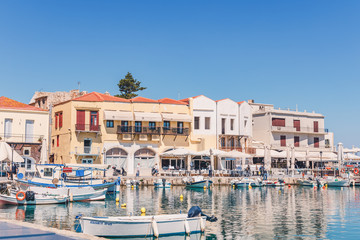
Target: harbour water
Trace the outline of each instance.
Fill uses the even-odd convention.
[[[74,218],[80,214],[87,216],[107,216],[130,215],[140,215],[140,208],[145,207],[147,215],[185,213],[192,206],[200,206],[205,214],[218,216],[218,223],[207,223],[206,233],[194,235],[189,238],[183,236],[169,237],[165,239],[358,239],[360,227],[360,188],[338,188],[316,189],[296,186],[279,188],[268,187],[247,189],[234,189],[224,186],[217,186],[211,189],[188,190],[181,187],[174,187],[170,189],[155,189],[151,187],[142,187],[138,189],[122,188],[119,195],[120,204],[116,204],[115,194],[108,194],[106,201],[96,202],[76,202],[66,205],[22,206],[1,206],[0,213],[8,218],[21,220],[55,228],[79,231],[79,227]],[[120,208],[122,203],[127,203],[126,208]],[[183,195],[182,200],[179,195]]]

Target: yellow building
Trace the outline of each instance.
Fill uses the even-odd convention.
[[[189,134],[190,136],[192,118],[188,104],[172,99],[166,99],[155,100],[139,97],[129,100],[123,99],[100,93],[93,92],[83,96],[55,105],[53,109],[52,124],[51,144],[54,163],[107,164],[115,166],[119,169],[124,168],[130,176],[135,173],[136,167],[140,164],[142,175],[149,175],[152,167],[158,162],[160,166],[160,153],[178,147],[190,147]]]

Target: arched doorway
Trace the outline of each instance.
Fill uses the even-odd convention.
[[[135,160],[134,164],[135,170],[138,164],[139,162],[141,168],[152,168],[155,164],[155,157],[156,153],[152,150],[147,148],[143,148],[138,150],[134,153]]]
[[[114,166],[118,169],[124,168],[125,169],[126,169],[127,163],[127,152],[121,148],[112,148],[107,151],[106,154],[105,164],[109,165]]]

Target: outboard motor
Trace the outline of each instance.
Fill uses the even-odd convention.
[[[204,216],[206,217],[206,221],[212,222],[216,222],[217,221],[217,217],[213,216],[211,216],[211,217],[204,214],[199,206],[193,206],[193,208],[192,206],[188,212],[188,218],[196,217],[200,216]]]
[[[26,191],[26,195],[25,193],[26,197],[26,201],[34,201],[35,199],[35,193],[32,191]]]

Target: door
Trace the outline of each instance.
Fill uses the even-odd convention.
[[[90,139],[84,139],[84,153],[86,154],[90,154],[91,152],[91,148],[92,140]]]
[[[314,121],[314,132],[318,132],[319,131],[318,128],[318,121]]]
[[[33,143],[33,138],[34,138],[33,134],[34,126],[34,120],[26,120],[25,127],[25,142],[31,143],[32,141]]]
[[[183,122],[177,122],[177,133],[179,134],[183,134],[183,129],[184,125],[183,127]]]
[[[76,130],[85,130],[85,111],[83,110],[77,110],[77,117]]]
[[[296,131],[300,131],[300,120],[295,120],[293,121],[294,127],[296,130]]]
[[[98,117],[99,115],[97,111],[91,111],[90,114],[90,131],[99,131],[99,125],[98,121],[99,117]]]

